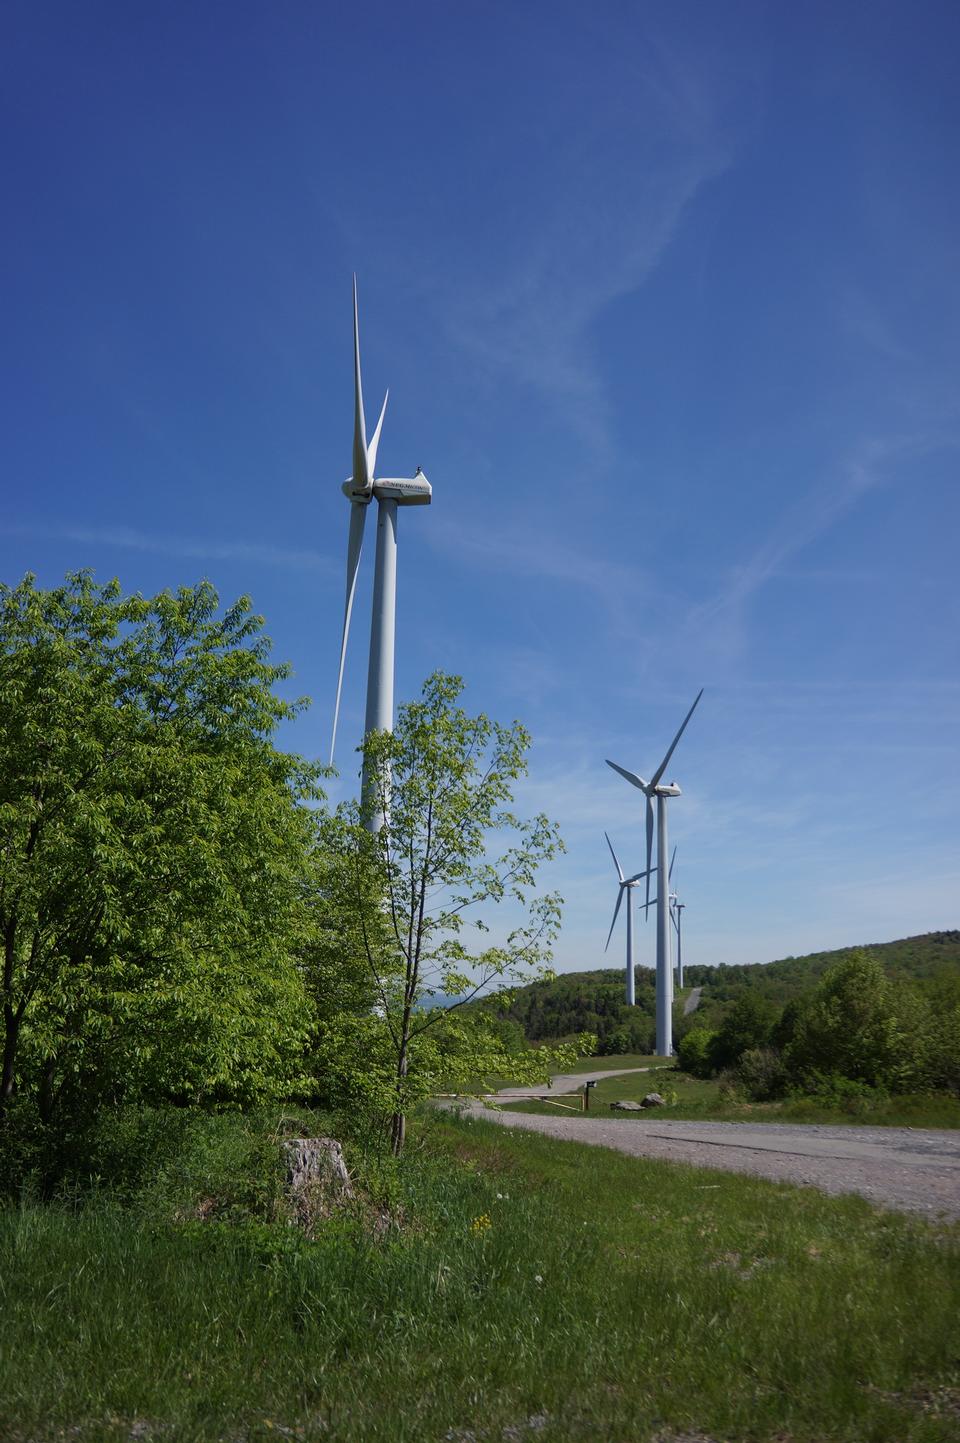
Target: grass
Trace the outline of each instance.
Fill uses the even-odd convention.
[[[716,1079],[700,1080],[674,1069],[666,1058],[631,1056],[581,1059],[574,1070],[578,1072],[609,1071],[633,1067],[652,1067],[664,1070],[600,1080],[592,1091],[590,1111],[634,1123],[648,1117],[695,1121],[791,1122],[828,1125],[851,1124],[937,1128],[960,1128],[960,1099],[942,1094],[895,1096],[877,1102],[854,1099],[842,1106],[828,1103],[816,1097],[768,1103],[742,1102],[724,1096]],[[610,1112],[610,1103],[621,1100],[639,1101],[652,1090],[667,1098],[669,1105],[644,1114]],[[558,1116],[557,1107],[537,1101],[503,1104],[506,1110]]]
[[[290,1437],[328,1443],[559,1443],[696,1438],[805,1443],[938,1443],[959,1438],[960,1363],[956,1339],[960,1233],[901,1216],[876,1214],[864,1201],[622,1156],[448,1117],[419,1125],[409,1157],[392,1182],[391,1207],[403,1224],[378,1235],[358,1213],[329,1220],[313,1242],[289,1226],[252,1221],[178,1223],[101,1195],[79,1210],[29,1203],[0,1212],[0,1437],[7,1443],[64,1438],[110,1443],[135,1437],[185,1443]]]

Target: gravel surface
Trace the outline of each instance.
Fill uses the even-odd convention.
[[[645,1073],[661,1070],[674,1070],[672,1062],[650,1066],[581,1072],[573,1074],[553,1074],[549,1087],[544,1083],[503,1088],[487,1097],[498,1102],[533,1100],[541,1097],[556,1098],[573,1095],[581,1092],[586,1081],[591,1080],[599,1081],[628,1074]]]
[[[614,1120],[595,1117],[558,1117],[502,1112],[474,1103],[466,1111],[500,1125],[531,1130],[561,1139],[613,1148],[628,1154],[753,1175],[792,1184],[811,1186],[832,1194],[855,1193],[880,1206],[936,1217],[960,1219],[960,1132],[921,1129],[711,1122],[697,1123],[664,1120],[651,1114]]]

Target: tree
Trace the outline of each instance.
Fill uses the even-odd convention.
[[[58,1102],[125,1096],[238,1101],[286,1086],[297,1075],[308,1018],[307,998],[292,957],[305,919],[301,880],[315,825],[301,801],[318,796],[316,770],[274,748],[270,739],[278,723],[298,710],[274,692],[288,670],[269,661],[269,644],[245,597],[218,617],[218,596],[208,583],[143,600],[79,572],[51,591],[40,590],[29,575],[17,588],[0,587],[0,921],[4,1029],[0,1110],[16,1090],[34,1096],[47,1117]]]
[[[712,1058],[713,1049],[717,1035],[715,1031],[702,1026],[696,1026],[687,1031],[680,1040],[677,1050],[678,1064],[681,1070],[697,1078],[708,1078],[713,1071]]]
[[[825,973],[808,1004],[799,1010],[793,1021],[792,1037],[785,1049],[785,1060],[790,1076],[806,1084],[834,1074],[869,1085],[899,1092],[923,1084],[927,1077],[930,1019],[928,1010],[912,989],[903,983],[894,989],[879,962],[862,952],[854,952]]]
[[[364,1017],[344,1013],[322,1028],[321,1055],[325,1069],[346,1094],[361,1087],[384,1100],[390,1115],[391,1146],[399,1154],[404,1144],[406,1114],[411,1101],[444,1085],[466,1084],[501,1068],[536,1081],[553,1065],[569,1064],[581,1048],[524,1050],[509,1047],[489,1014],[461,1009],[495,982],[510,983],[544,970],[559,923],[560,898],[534,892],[537,869],[562,849],[557,829],[543,814],[521,822],[510,809],[513,785],[525,772],[529,738],[522,725],[502,726],[482,715],[471,718],[459,705],[461,678],[436,673],[425,682],[420,700],[401,707],[395,731],[369,734],[364,744],[365,768],[372,780],[361,803],[343,808],[338,819],[340,849],[354,883],[344,931],[357,938],[377,996],[375,1012]],[[489,909],[506,901],[514,912],[513,924],[496,943],[489,941]],[[359,1040],[363,1048],[363,1074],[344,1077],[339,1055],[355,1056]],[[367,824],[378,815],[386,819],[375,832]],[[499,835],[506,834],[498,856],[491,851]],[[375,894],[381,903],[371,911],[368,900]]]
[[[770,1040],[777,1017],[776,1010],[768,999],[749,989],[739,996],[722,1021],[712,1041],[710,1057],[713,1071],[734,1067],[748,1050],[765,1047]]]

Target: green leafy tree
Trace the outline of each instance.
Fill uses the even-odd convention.
[[[401,707],[395,731],[370,734],[363,747],[370,782],[362,803],[343,808],[338,821],[341,864],[354,880],[345,918],[345,936],[360,949],[375,990],[375,1011],[363,1017],[344,1012],[321,1027],[319,1058],[329,1082],[346,1098],[364,1096],[371,1109],[380,1104],[389,1115],[392,1150],[403,1148],[406,1115],[411,1102],[442,1087],[464,1087],[500,1070],[534,1082],[553,1067],[568,1065],[583,1047],[517,1051],[482,1010],[463,1013],[463,1006],[494,984],[510,984],[546,968],[560,916],[560,897],[535,892],[537,869],[562,849],[556,827],[542,815],[523,821],[511,811],[512,788],[525,771],[529,738],[522,725],[502,726],[482,715],[470,717],[458,704],[463,682],[438,672],[425,682],[421,699]],[[514,924],[496,941],[490,940],[491,910],[509,902]],[[386,818],[377,831],[366,825],[374,815]],[[364,1060],[345,1073],[343,1057]]]
[[[53,590],[40,590],[29,575],[17,588],[0,587],[0,934],[2,941],[3,1048],[0,1107],[16,1092],[34,1097],[48,1117],[58,1102],[93,1105],[100,1097],[171,1096],[186,1100],[242,1100],[288,1086],[297,1073],[308,1017],[307,998],[293,957],[308,918],[301,884],[315,826],[303,800],[317,796],[315,771],[271,745],[276,725],[298,709],[275,694],[288,670],[269,661],[269,644],[245,597],[218,616],[218,598],[208,583],[143,600],[79,572]]]
[[[680,1040],[677,1050],[678,1064],[681,1070],[697,1078],[708,1078],[713,1070],[712,1057],[716,1034],[713,1030],[701,1026],[691,1028]]]
[[[764,1047],[769,1043],[777,1018],[776,1010],[769,1000],[750,989],[740,995],[724,1017],[711,1044],[711,1064],[715,1072],[735,1066],[746,1051]]]
[[[832,1074],[895,1092],[925,1085],[929,1071],[930,1015],[919,996],[907,984],[892,985],[878,960],[856,951],[825,974],[807,1005],[793,1019],[793,1035],[786,1047],[784,1058],[790,1078],[806,1086]]]

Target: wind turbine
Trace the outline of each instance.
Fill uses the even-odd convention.
[[[654,822],[654,798],[656,798],[656,822],[658,846],[658,875],[662,880],[668,876],[667,798],[682,795],[677,783],[661,784],[662,777],[677,745],[703,693],[702,687],[662,760],[649,782],[608,759],[607,764],[644,793],[646,800],[646,849],[648,875],[653,869],[651,865]],[[658,887],[657,906],[657,937],[656,1038],[657,1056],[672,1056],[672,1007],[673,983],[670,952],[669,882]],[[648,878],[645,908],[650,906]]]
[[[397,543],[397,510],[399,506],[428,505],[432,501],[432,487],[418,467],[414,478],[377,478],[375,473],[378,449],[389,392],[387,392],[373,436],[367,441],[360,363],[357,284],[354,276],[353,289],[354,331],[355,415],[352,476],[341,487],[350,504],[345,604],[330,757],[333,761],[348,638],[367,509],[373,499],[377,501],[378,511],[373,600],[364,735],[375,730],[393,730]],[[373,817],[370,822],[375,831],[381,819]]]
[[[670,893],[671,913],[677,940],[677,956],[676,977],[677,987],[682,989],[683,984],[682,939],[681,914],[686,905],[679,900],[679,894],[675,891]],[[675,845],[667,878],[672,881],[672,875],[677,849]]]
[[[605,947],[605,952],[609,947],[621,903],[625,891],[627,896],[626,989],[626,1003],[631,1006],[635,1005],[635,974],[633,956],[633,919],[632,888],[650,874],[642,872],[625,879],[619,862],[608,835],[604,833],[617,873],[619,881],[618,893],[612,921]]]

